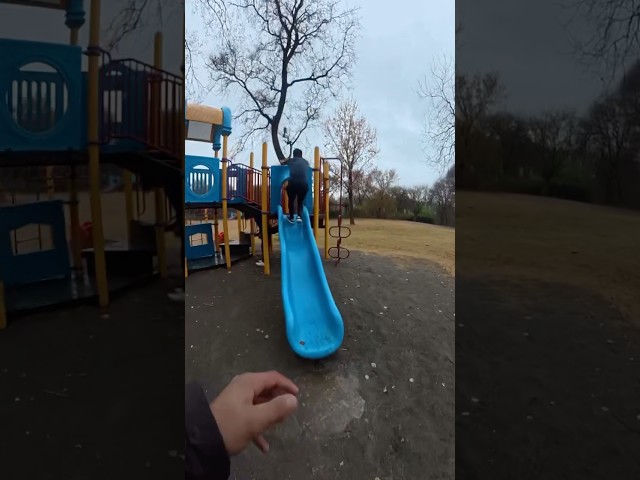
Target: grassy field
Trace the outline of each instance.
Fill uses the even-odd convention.
[[[532,279],[569,284],[601,294],[618,308],[629,318],[640,318],[640,310],[637,300],[640,289],[640,257],[638,240],[640,236],[640,213],[555,199],[519,195],[460,192],[457,196],[457,223],[460,232],[457,238],[457,263],[464,271],[482,274],[517,275]]]
[[[341,246],[352,250],[387,255],[395,260],[405,262],[414,259],[428,260],[436,263],[446,270],[449,274],[454,275],[455,271],[455,229],[407,221],[367,219],[356,219],[356,225],[348,226],[348,220],[342,225],[351,228],[351,235],[343,240]],[[238,229],[236,220],[228,220],[231,241],[238,239]],[[324,229],[320,229],[317,240],[320,247],[324,249]],[[329,236],[329,247],[335,246],[337,239]],[[278,237],[274,236],[274,248],[278,248]],[[331,226],[337,226],[337,220],[331,220]],[[224,230],[220,220],[219,225],[219,231]]]

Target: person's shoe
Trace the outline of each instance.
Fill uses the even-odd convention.
[[[264,267],[264,262],[261,260],[260,260],[256,262],[256,265],[260,267]]]
[[[183,289],[177,288],[176,287],[175,291],[168,294],[168,298],[172,301],[176,302],[180,302],[184,303],[185,301],[185,292]]]
[[[287,221],[291,224],[293,225],[295,222],[293,218],[289,217],[287,217]]]
[[[297,217],[297,221],[298,223],[302,223],[303,221],[301,217],[301,216],[298,215]]]

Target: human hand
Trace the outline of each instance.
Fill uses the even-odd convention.
[[[224,441],[225,447],[230,457],[243,451],[252,440],[259,449],[266,453],[270,448],[262,433],[272,426],[283,421],[297,409],[298,402],[295,396],[298,392],[298,388],[292,381],[275,371],[256,373],[247,373],[234,377],[229,384],[210,405],[213,414]]]

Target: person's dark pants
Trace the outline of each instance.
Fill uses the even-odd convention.
[[[300,217],[303,209],[304,201],[309,189],[308,185],[306,183],[293,182],[289,182],[286,189],[288,197],[289,217],[292,221],[294,213],[297,213]]]

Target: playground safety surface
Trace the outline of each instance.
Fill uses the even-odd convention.
[[[625,321],[620,313],[603,299],[586,290],[561,284],[502,277],[464,277],[457,275],[458,318],[467,320],[456,328],[457,363],[456,368],[456,473],[465,478],[579,478],[584,479],[629,478],[626,473],[640,470],[640,404],[629,403],[629,399],[640,398],[640,332]]]
[[[232,479],[275,480],[313,478],[381,479],[454,478],[454,279],[434,264],[416,261],[409,267],[394,263],[388,256],[352,252],[351,256],[337,267],[330,262],[324,264],[329,284],[345,323],[345,340],[336,355],[320,361],[307,361],[296,356],[287,343],[282,309],[280,285],[280,259],[276,254],[271,257],[272,275],[267,278],[253,260],[234,265],[232,272],[215,270],[191,276],[186,280],[185,379],[201,381],[211,400],[234,375],[249,371],[276,369],[293,379],[300,387],[300,407],[295,417],[265,435],[272,448],[267,456],[252,447],[232,461]]]
[[[0,458],[4,470],[12,473],[11,478],[56,479],[89,478],[93,479],[138,478],[169,479],[182,478],[184,474],[184,423],[183,363],[174,361],[183,356],[184,304],[169,302],[167,293],[183,283],[183,272],[173,264],[171,280],[152,282],[114,299],[105,318],[94,305],[41,313],[18,318],[0,333],[0,422],[3,440],[11,441],[10,445],[0,444]],[[168,257],[179,259],[179,251],[170,251]],[[31,454],[39,451],[37,459]]]

